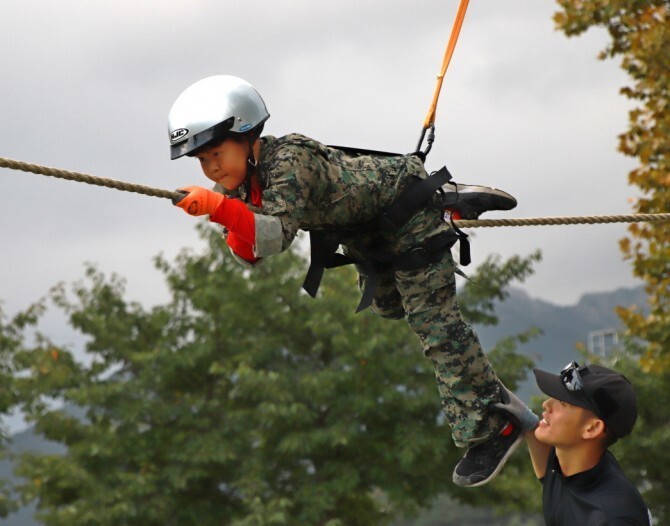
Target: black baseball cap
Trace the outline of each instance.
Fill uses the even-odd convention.
[[[576,362],[572,362],[558,375],[536,369],[534,371],[538,387],[547,395],[557,400],[590,410],[606,423],[607,427],[616,438],[621,438],[631,433],[637,417],[637,399],[632,384],[625,376],[611,369],[598,365],[579,366]]]

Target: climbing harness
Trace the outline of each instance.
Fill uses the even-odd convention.
[[[453,229],[424,240],[423,244],[404,254],[394,255],[385,250],[373,247],[363,247],[355,244],[351,245],[364,255],[361,259],[354,258],[347,255],[336,252],[340,245],[340,239],[337,232],[319,231],[310,231],[310,263],[307,274],[303,283],[303,288],[311,297],[315,297],[325,270],[351,264],[355,264],[360,274],[366,277],[360,301],[356,309],[357,314],[371,305],[378,282],[378,272],[385,270],[406,271],[419,269],[437,261],[455,244],[459,237]]]
[[[362,274],[366,276],[365,284],[356,313],[371,306],[377,283],[377,272],[391,268],[397,270],[412,270],[422,268],[436,261],[458,241],[460,241],[462,264],[470,264],[470,252],[467,237],[458,227],[427,239],[423,244],[404,254],[393,254],[378,247],[361,246],[354,242],[352,246],[364,256],[360,260],[337,252],[340,245],[340,237],[345,233],[350,233],[351,229],[342,232],[317,230],[310,230],[310,264],[302,287],[310,296],[315,297],[325,270],[349,264],[356,264]],[[406,224],[418,211],[425,207],[428,202],[453,177],[444,166],[424,179],[415,178],[386,209],[383,213],[365,227],[369,230],[376,229],[388,233],[396,232]]]

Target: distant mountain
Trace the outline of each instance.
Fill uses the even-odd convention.
[[[620,327],[621,323],[614,311],[615,307],[636,305],[645,311],[646,299],[643,288],[620,289],[613,292],[585,294],[575,306],[557,306],[542,300],[532,298],[520,289],[513,289],[506,300],[495,305],[500,324],[494,327],[474,326],[485,349],[490,349],[500,338],[524,332],[531,327],[540,328],[543,333],[527,344],[520,347],[519,351],[533,359],[539,368],[557,372],[568,362],[581,359],[581,355],[576,351],[576,344],[581,341],[586,345],[589,332]],[[47,454],[63,452],[63,447],[35,436],[29,429],[13,436],[10,451],[15,454],[25,451],[39,451]],[[31,517],[35,507],[23,509],[0,522],[4,526],[38,526]],[[539,393],[531,378],[519,388],[519,395],[525,400]],[[0,479],[12,479],[11,464],[7,459],[0,462]]]
[[[501,338],[523,332],[534,326],[542,330],[542,334],[519,348],[521,353],[533,359],[538,368],[556,372],[572,360],[583,361],[582,356],[577,352],[576,345],[580,342],[587,346],[589,332],[607,329],[621,329],[621,321],[613,310],[618,306],[637,306],[642,310],[646,310],[646,296],[643,287],[617,289],[613,292],[584,294],[576,305],[568,306],[557,306],[542,300],[532,298],[522,290],[512,289],[509,297],[495,306],[500,322],[496,327],[474,326],[485,349],[489,349]],[[521,397],[539,393],[533,381],[528,380],[520,390]]]

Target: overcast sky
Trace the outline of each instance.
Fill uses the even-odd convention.
[[[193,159],[169,160],[166,120],[171,105],[184,88],[205,76],[230,73],[247,79],[262,93],[271,114],[265,131],[276,136],[298,131],[326,143],[402,152],[414,149],[428,107],[458,4],[457,0],[339,0],[331,3],[306,0],[58,0],[0,0],[0,156],[168,189],[207,182]],[[554,2],[531,0],[473,0],[469,8],[455,54],[445,80],[437,114],[437,137],[426,166],[433,171],[445,163],[459,182],[485,184],[505,189],[519,199],[517,210],[487,217],[525,217],[629,213],[637,190],[627,185],[627,174],[635,163],[616,152],[617,136],[626,129],[629,104],[618,92],[628,82],[617,62],[596,60],[607,39],[601,31],[570,40],[553,29]],[[192,219],[165,200],[0,168],[1,217],[0,299],[8,315],[26,307],[59,281],[74,282],[83,276],[83,261],[96,263],[106,273],[116,272],[128,280],[128,298],[151,305],[168,299],[161,274],[154,269],[152,259],[161,252],[171,257],[183,247],[201,245]],[[541,249],[545,258],[524,288],[533,296],[560,304],[573,304],[584,293],[637,285],[617,246],[626,233],[626,225],[476,229],[472,247],[475,264],[492,252],[505,257]]]

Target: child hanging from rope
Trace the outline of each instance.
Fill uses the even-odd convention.
[[[347,262],[355,262],[363,295],[359,309],[370,305],[374,313],[390,319],[405,318],[422,343],[424,353],[433,363],[441,400],[456,446],[469,448],[454,470],[453,481],[460,486],[484,485],[497,474],[522,439],[521,431],[493,407],[501,402],[499,381],[472,328],[462,320],[456,300],[455,266],[450,249],[459,236],[444,219],[445,203],[465,217],[475,218],[484,210],[513,208],[517,203],[510,195],[495,189],[452,184],[446,168],[428,176],[420,154],[398,155],[356,151],[326,146],[297,133],[282,137],[260,136],[269,114],[260,95],[248,82],[235,77],[223,75],[206,78],[187,88],[175,102],[168,117],[172,160],[185,155],[197,158],[206,177],[215,183],[214,191],[193,185],[179,190],[185,195],[174,203],[192,216],[209,215],[209,220],[224,226],[228,246],[239,261],[253,267],[264,258],[288,249],[300,229],[310,232],[312,259],[304,287],[315,296],[323,270]],[[340,245],[344,253],[335,253]]]

